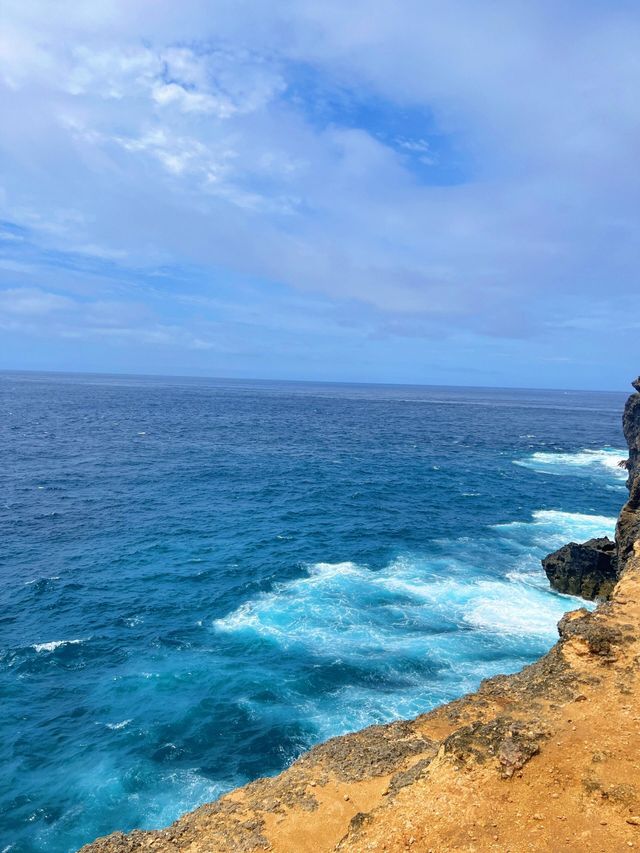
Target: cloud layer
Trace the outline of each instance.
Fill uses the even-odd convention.
[[[6,366],[67,367],[83,352],[87,368],[327,378],[615,387],[636,368],[639,177],[635,162],[640,126],[639,11],[628,2],[381,2],[309,2],[100,0],[87,4],[4,0],[0,52],[0,159],[0,329],[6,342]]]

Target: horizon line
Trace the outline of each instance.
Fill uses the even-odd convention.
[[[54,376],[125,377],[136,379],[156,379],[193,380],[234,382],[304,384],[354,386],[408,387],[419,388],[451,388],[483,390],[544,391],[574,393],[607,393],[622,394],[626,393],[624,389],[562,388],[558,387],[554,388],[534,386],[500,385],[473,385],[432,383],[396,382],[364,380],[300,379],[280,378],[276,377],[262,378],[246,376],[228,376],[152,373],[140,373],[121,371],[110,372],[79,370],[39,370],[31,368],[0,368],[0,374],[28,374]]]

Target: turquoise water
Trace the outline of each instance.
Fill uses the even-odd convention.
[[[2,606],[0,612],[0,852],[69,851],[110,830],[164,826],[186,810],[256,776],[277,772],[315,742],[365,725],[425,711],[476,686],[482,677],[518,669],[554,643],[557,619],[577,601],[550,592],[538,559],[567,540],[610,532],[625,496],[620,421],[624,394],[4,374],[0,374],[1,445],[0,560]]]

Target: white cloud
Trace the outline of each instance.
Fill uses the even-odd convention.
[[[73,95],[88,95],[119,100],[150,91],[155,81],[162,72],[162,58],[150,50],[137,47],[114,47],[105,50],[97,51],[85,46],[79,46],[73,51],[68,74],[66,81],[61,81],[68,92]]]
[[[0,328],[9,331],[41,337],[45,335],[66,340],[107,341],[115,345],[129,344],[133,343],[153,347],[170,347],[186,350],[203,351],[215,348],[216,342],[181,325],[161,322],[146,306],[132,302],[91,298],[78,298],[37,288],[23,287],[0,290]]]
[[[6,82],[0,106],[11,118],[0,134],[0,153],[7,166],[2,212],[36,230],[44,248],[78,249],[134,264],[156,263],[159,256],[283,284],[380,313],[382,328],[429,328],[429,321],[500,335],[539,333],[557,294],[587,300],[605,286],[613,299],[634,290],[638,265],[636,234],[640,224],[636,151],[640,130],[640,71],[635,58],[640,16],[635,9],[598,4],[502,3],[489,7],[466,0],[416,0],[270,4],[254,0],[243,6],[222,1],[173,3],[117,2],[61,3],[53,14],[50,4],[25,0],[11,4],[0,59],[0,72]],[[460,155],[469,164],[464,181],[447,180],[448,163]],[[321,98],[328,104],[324,124],[316,109]],[[389,121],[388,138],[375,124]],[[413,110],[414,117],[406,128],[402,117]]]
[[[54,293],[50,293],[34,288],[10,288],[5,290],[0,290],[0,314],[22,318],[45,317],[57,312],[66,310],[74,304],[67,298]]]
[[[194,91],[190,91],[176,83],[170,83],[155,86],[152,91],[152,96],[155,102],[162,106],[176,105],[186,113],[209,113],[214,114],[221,118],[229,118],[236,110],[234,105],[224,99],[214,97],[210,94]]]

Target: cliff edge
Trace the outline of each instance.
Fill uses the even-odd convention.
[[[636,392],[629,397],[626,403],[623,415],[623,432],[629,448],[629,457],[625,464],[628,474],[627,486],[629,491],[629,499],[620,512],[616,530],[616,542],[619,564],[623,569],[626,562],[632,555],[635,543],[640,537],[640,376],[632,383]]]
[[[629,447],[629,500],[621,512],[616,535],[620,578],[609,600],[590,613],[583,608],[566,615],[559,624],[559,640],[549,653],[517,674],[489,679],[476,692],[412,720],[374,727],[329,741],[309,751],[278,777],[258,780],[192,812],[164,830],[115,833],[83,848],[81,853],[251,853],[264,850],[286,853],[321,853],[325,851],[513,851],[621,851],[640,846],[640,494],[640,393],[635,393],[625,406],[624,429]],[[640,378],[633,385],[640,392]]]

